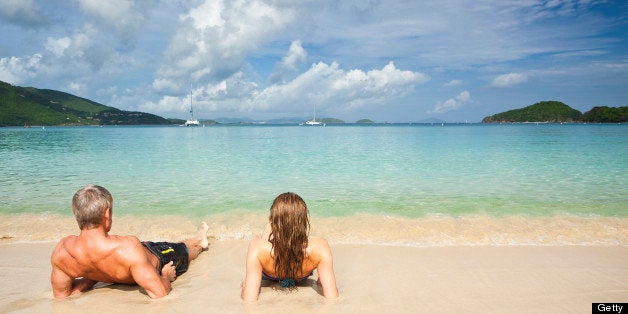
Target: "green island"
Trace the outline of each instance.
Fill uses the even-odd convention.
[[[601,106],[592,108],[590,111],[583,113],[559,101],[544,101],[519,109],[511,110],[486,117],[482,121],[482,123],[623,123],[628,122],[628,107],[613,107]]]
[[[320,119],[320,123],[321,122],[325,124],[341,124],[345,123],[344,121],[339,119],[327,117],[328,118],[324,118]]]
[[[357,121],[356,120],[356,124],[374,124],[375,122],[369,119],[361,119]]]
[[[170,125],[170,121],[157,115],[141,112],[126,111],[103,105],[93,101],[59,91],[16,86],[0,81],[0,126],[66,125]]]

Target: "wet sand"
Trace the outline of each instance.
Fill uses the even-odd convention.
[[[335,269],[340,295],[336,300],[325,300],[315,283],[316,273],[295,291],[285,292],[272,285],[262,287],[259,302],[245,303],[240,300],[240,284],[244,275],[244,259],[248,242],[244,240],[212,240],[208,250],[192,263],[188,271],[175,280],[171,294],[159,300],[152,300],[137,286],[98,284],[95,289],[64,300],[53,300],[49,281],[50,269],[49,258],[55,242],[23,243],[17,242],[0,244],[0,276],[5,283],[0,288],[0,312],[42,312],[65,313],[104,312],[150,312],[271,313],[307,312],[320,313],[426,313],[449,312],[480,313],[590,313],[592,302],[628,302],[628,245],[598,245],[532,246],[497,245],[493,246],[448,246],[420,247],[370,244],[347,244],[331,243],[335,261]]]

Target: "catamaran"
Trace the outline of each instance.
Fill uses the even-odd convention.
[[[183,124],[186,126],[199,126],[199,122],[198,120],[194,118],[193,114],[192,97],[192,91],[190,91],[190,118]]]

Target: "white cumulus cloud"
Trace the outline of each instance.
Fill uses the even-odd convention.
[[[427,113],[438,113],[440,114],[459,109],[463,105],[471,101],[471,96],[469,92],[465,90],[455,97],[449,99],[444,102],[439,102],[435,105],[434,109]]]
[[[458,79],[455,79],[448,82],[443,85],[445,87],[453,87],[457,86],[462,85],[463,82],[462,81]]]
[[[320,111],[330,110],[336,112],[354,109],[362,106],[386,104],[389,100],[406,95],[414,91],[414,85],[429,81],[429,77],[422,73],[398,69],[392,61],[382,68],[365,71],[357,69],[351,70],[342,70],[337,63],[328,64],[320,62],[312,65],[310,69],[284,84],[276,84],[261,88],[240,72],[223,81],[201,87],[195,94],[194,106],[196,111],[203,112],[222,111],[245,112],[272,112],[290,115],[297,115],[310,112],[315,103]],[[147,110],[167,111],[184,110],[186,105],[185,98],[174,98],[167,96],[156,102],[147,102],[140,108]]]
[[[499,75],[492,80],[491,85],[493,87],[503,88],[510,87],[520,84],[528,80],[528,75],[521,73],[509,73],[507,74]]]
[[[13,84],[20,84],[25,80],[34,77],[40,70],[43,66],[41,62],[42,58],[42,54],[34,54],[33,56],[21,58],[15,57],[0,58],[0,81],[4,81]]]
[[[330,65],[323,62],[316,63],[307,71],[286,84],[278,85],[273,85],[254,95],[253,103],[266,109],[275,108],[292,109],[296,112],[302,112],[304,103],[307,107],[315,103],[322,109],[328,108],[338,110],[346,110],[356,108],[368,104],[381,104],[392,98],[400,97],[413,91],[416,84],[423,83],[429,80],[428,76],[419,72],[405,71],[396,68],[392,61],[381,69],[375,69],[367,72],[357,69],[347,71],[340,69],[339,65],[335,62]],[[299,107],[294,108],[295,104]]]
[[[76,82],[71,82],[68,87],[68,89],[76,93],[80,93],[84,88],[84,85],[80,83]]]
[[[281,82],[285,79],[285,75],[286,75],[297,70],[297,66],[301,63],[305,62],[307,56],[307,52],[302,46],[301,40],[296,40],[291,43],[288,53],[283,57],[280,63],[276,67],[275,71],[271,74],[270,79],[271,83],[276,83]]]
[[[263,1],[258,0],[226,1],[218,0],[212,1],[208,0],[180,17],[180,25],[165,54],[165,59],[158,72],[156,80],[169,79],[175,82],[185,82],[179,86],[183,89],[190,80],[220,82],[239,72],[243,68],[247,54],[253,51],[272,38],[293,20],[294,16],[290,10],[272,6]]]
[[[65,51],[69,48],[71,44],[71,40],[69,37],[65,37],[57,39],[52,38],[48,37],[45,45],[45,49],[53,53],[55,56],[60,57],[64,55]]]

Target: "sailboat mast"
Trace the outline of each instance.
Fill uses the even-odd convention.
[[[190,119],[193,120],[193,114],[192,99],[192,91],[190,88]]]

